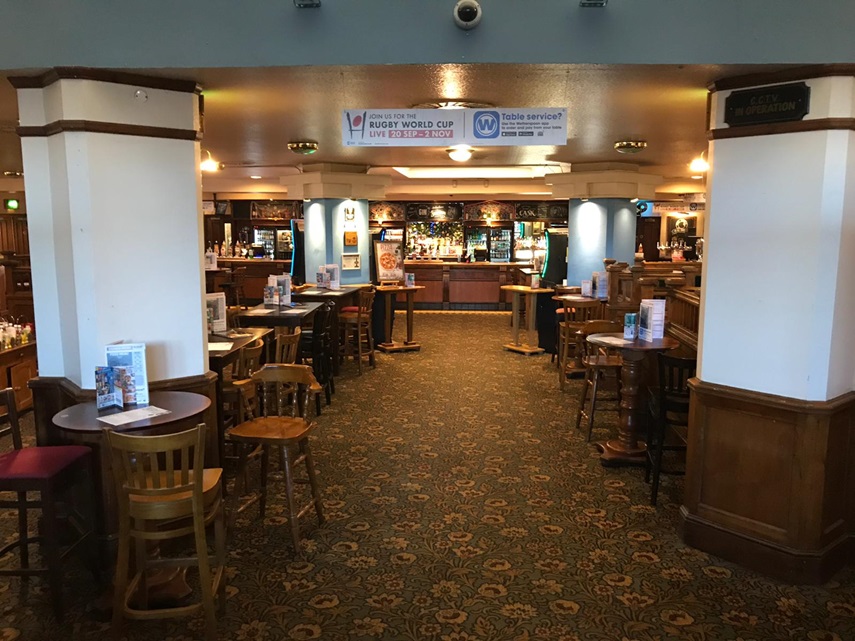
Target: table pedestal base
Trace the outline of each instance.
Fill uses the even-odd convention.
[[[508,350],[526,355],[531,355],[540,354],[545,351],[543,348],[535,347],[525,344],[507,344],[503,347]]]
[[[414,341],[412,342],[406,342],[402,343],[398,342],[386,343],[380,343],[375,347],[380,351],[387,353],[400,352],[415,351],[419,351],[421,347],[420,343]]]
[[[636,448],[628,449],[618,440],[596,442],[595,445],[600,453],[601,465],[605,467],[630,466],[642,466],[646,465],[646,443],[639,441]]]

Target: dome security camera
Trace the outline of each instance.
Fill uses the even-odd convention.
[[[453,12],[453,18],[456,25],[461,29],[468,30],[475,28],[480,22],[483,14],[480,4],[475,0],[459,0],[454,7]]]

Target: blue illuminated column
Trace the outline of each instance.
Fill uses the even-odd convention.
[[[636,205],[625,199],[588,199],[590,200],[571,199],[569,205],[568,228],[568,263],[567,280],[569,285],[577,285],[584,279],[590,279],[593,272],[604,270],[603,259],[613,258],[620,262],[632,263],[634,259],[636,232]]]
[[[281,182],[288,187],[289,198],[304,199],[305,266],[307,282],[312,282],[320,265],[339,264],[342,285],[370,282],[368,200],[385,198],[385,188],[389,181],[389,177],[367,175],[363,166],[318,164],[303,166],[301,175],[282,177]]]

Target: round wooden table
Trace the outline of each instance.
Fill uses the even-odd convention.
[[[96,491],[94,510],[97,536],[102,544],[114,541],[118,531],[118,518],[115,487],[112,472],[112,457],[103,432],[112,426],[97,419],[124,411],[118,408],[98,411],[94,400],[65,408],[53,416],[52,423],[61,431],[63,443],[85,445],[92,449],[95,466],[93,478]],[[140,435],[153,435],[173,433],[193,427],[202,420],[204,413],[212,404],[208,397],[196,393],[173,391],[151,392],[149,405],[171,411],[170,413],[116,427],[115,431]],[[216,442],[216,425],[207,426],[206,437],[206,460],[213,462],[220,458]],[[111,552],[105,549],[112,545],[101,545],[100,549],[106,552],[109,560]]]
[[[588,342],[595,346],[621,350],[623,364],[621,369],[620,420],[618,431],[618,438],[595,444],[601,452],[601,462],[603,466],[618,465],[644,465],[646,460],[646,443],[638,438],[644,423],[643,415],[644,407],[641,391],[641,365],[647,353],[666,351],[679,347],[680,343],[671,337],[646,341],[640,339],[632,340],[625,340],[622,333],[591,334],[587,338]]]
[[[111,568],[115,562],[116,542],[118,531],[118,509],[111,453],[104,434],[105,429],[142,436],[174,433],[191,428],[200,422],[211,404],[209,397],[195,393],[176,391],[151,392],[149,406],[167,409],[170,413],[114,427],[97,419],[124,411],[118,407],[99,411],[94,401],[81,403],[64,409],[55,414],[52,421],[62,434],[64,442],[86,445],[92,449],[95,466],[93,477],[96,494],[92,508],[95,519],[95,529],[102,568]],[[178,570],[161,571],[149,577],[150,598],[154,604],[162,603],[173,604],[192,592],[185,579],[186,567]],[[209,425],[206,431],[206,461],[219,460],[216,425]],[[108,610],[111,606],[111,596],[107,593],[95,607],[99,610]]]

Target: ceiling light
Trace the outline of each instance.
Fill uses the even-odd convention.
[[[630,198],[630,203],[636,203],[640,200],[637,198],[632,198],[631,200]]]
[[[464,144],[453,145],[453,146],[446,150],[450,159],[459,162],[466,162],[472,157],[473,149],[471,146]]]
[[[262,176],[258,175],[250,175],[249,178],[254,180],[258,180],[262,179]]]
[[[294,153],[302,155],[310,155],[316,153],[318,150],[318,142],[301,141],[296,142],[289,142],[287,145],[288,149]]]
[[[647,148],[647,141],[618,141],[614,143],[614,148],[618,153],[629,154],[633,154],[638,153]]]
[[[703,175],[693,175],[690,177],[694,180],[699,180],[703,179]]]
[[[579,7],[593,7],[595,8],[600,7],[604,7],[608,4],[608,0],[580,0]]]
[[[689,169],[695,174],[701,173],[705,173],[709,168],[709,164],[705,158],[705,151],[700,156],[693,159],[689,165]]]
[[[219,170],[222,168],[222,164],[213,159],[210,151],[206,150],[207,158],[201,161],[200,165],[200,169],[205,172],[214,172]]]
[[[319,8],[321,5],[321,0],[294,0],[295,7],[300,8]]]
[[[496,106],[490,103],[461,100],[439,100],[427,102],[419,103],[410,106],[413,109],[483,109]]]
[[[3,174],[4,177],[23,177],[23,172],[15,171],[4,171]]]
[[[475,166],[421,167],[393,167],[394,170],[408,178],[417,179],[488,179],[541,178],[552,171],[550,165],[530,165],[528,166]]]

